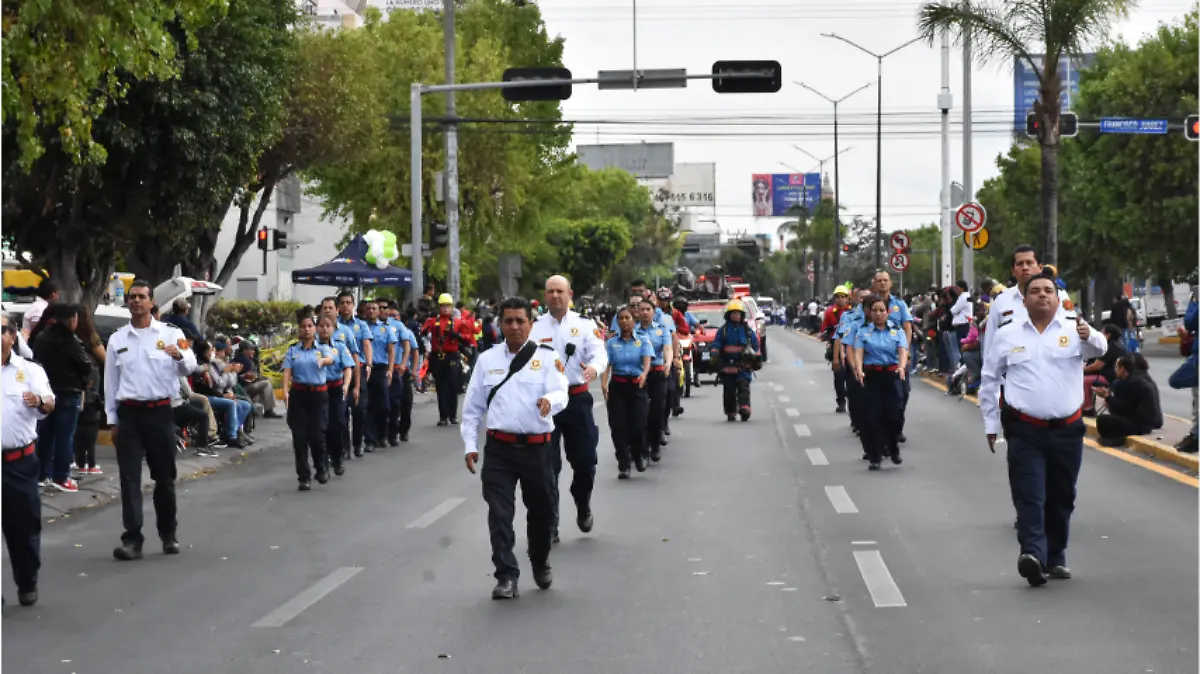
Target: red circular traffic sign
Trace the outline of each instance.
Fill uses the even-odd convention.
[[[911,244],[910,238],[904,230],[898,230],[891,235],[890,239],[890,243],[894,250],[899,251],[905,251]]]
[[[889,262],[890,266],[894,271],[901,272],[905,271],[908,267],[910,263],[908,255],[904,253],[898,253],[893,254]]]
[[[962,205],[955,214],[955,223],[963,232],[970,233],[980,230],[986,225],[986,211],[982,205],[976,202],[970,202]]]

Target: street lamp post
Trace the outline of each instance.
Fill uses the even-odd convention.
[[[831,33],[823,33],[822,36],[840,40],[875,58],[877,62],[877,163],[875,256],[876,268],[881,268],[882,262],[882,231],[881,227],[882,179],[882,63],[883,59],[924,38],[915,38],[889,51],[879,54],[871,51],[841,36]]]
[[[841,154],[850,150],[853,146],[839,151],[838,144],[838,104],[858,92],[870,86],[870,82],[838,100],[829,99],[819,92],[801,83],[796,83],[831,101],[834,106],[834,154],[824,159],[820,159],[798,146],[793,144],[793,148],[807,155],[818,162],[819,169],[823,180],[824,172],[824,163],[830,159],[834,160],[834,200],[835,204],[834,225],[835,241],[832,268],[835,273],[840,269],[840,256],[842,244],[840,222],[840,175],[838,158]]]

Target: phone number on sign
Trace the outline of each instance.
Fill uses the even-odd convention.
[[[696,202],[704,202],[711,203],[715,202],[715,193],[692,192],[687,193],[670,193],[665,200],[669,203]]]

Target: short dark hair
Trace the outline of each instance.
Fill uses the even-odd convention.
[[[888,300],[882,296],[873,293],[862,299],[862,304],[869,309],[871,307],[877,302],[884,303],[885,307],[888,305]]]
[[[1052,286],[1053,286],[1057,292],[1057,287],[1054,282],[1054,273],[1048,270],[1043,270],[1043,271],[1027,280],[1021,289],[1022,295],[1027,294],[1029,287],[1033,281],[1042,279],[1050,281]]]
[[[436,291],[436,286],[434,283],[430,282],[425,285],[424,291],[428,292],[433,291]]]
[[[338,301],[336,297],[332,296],[327,296],[321,300],[320,304],[322,305],[326,302],[333,302],[336,306]]]
[[[340,303],[340,300],[344,297],[350,297],[353,301],[354,295],[351,291],[341,291],[336,297],[336,301]]]
[[[1015,264],[1016,255],[1023,253],[1032,253],[1036,262],[1038,259],[1036,249],[1032,246],[1023,244],[1015,247],[1012,252],[1010,258],[1010,270]]]
[[[48,301],[54,294],[60,290],[59,285],[52,279],[47,278],[42,280],[37,290],[37,296],[42,299]]]
[[[969,290],[969,286],[966,280],[962,279],[957,280],[955,285],[964,291]]]
[[[629,286],[631,289],[635,287],[648,287],[647,282],[643,279],[639,279],[632,280]]]
[[[150,299],[153,300],[154,297],[153,292],[153,288],[148,281],[141,279],[135,279],[131,284],[129,288],[131,292],[135,288],[145,288]]]
[[[498,314],[502,319],[506,310],[520,310],[525,312],[527,318],[531,321],[533,320],[533,314],[532,307],[529,301],[522,297],[516,296],[505,298],[498,307]]]
[[[315,312],[312,306],[306,305],[296,310],[295,314],[297,326],[301,325],[306,320],[314,320],[313,317]]]
[[[1125,370],[1131,373],[1138,372],[1149,372],[1149,366],[1147,361],[1141,353],[1134,352],[1124,354],[1117,360],[1117,364],[1121,365]]]
[[[1101,330],[1109,340],[1119,339],[1123,337],[1123,332],[1121,328],[1111,323],[1104,323]]]

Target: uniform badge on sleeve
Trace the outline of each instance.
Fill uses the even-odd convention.
[[[186,338],[180,338],[177,342],[177,347],[182,350],[186,350],[188,347],[188,342]]]
[[[541,367],[541,362],[538,360],[532,360],[529,368],[533,371],[539,371]]]
[[[1069,338],[1065,335],[1061,335],[1058,339],[1058,347],[1064,347],[1068,346],[1069,342]]]
[[[1062,303],[1063,308],[1067,311],[1073,311],[1074,307],[1073,302],[1069,299],[1065,299]]]
[[[594,331],[594,335],[599,339],[604,339],[604,334],[602,330],[598,328]]]
[[[561,373],[565,373],[565,367],[561,360],[556,359],[555,364],[556,369]]]

